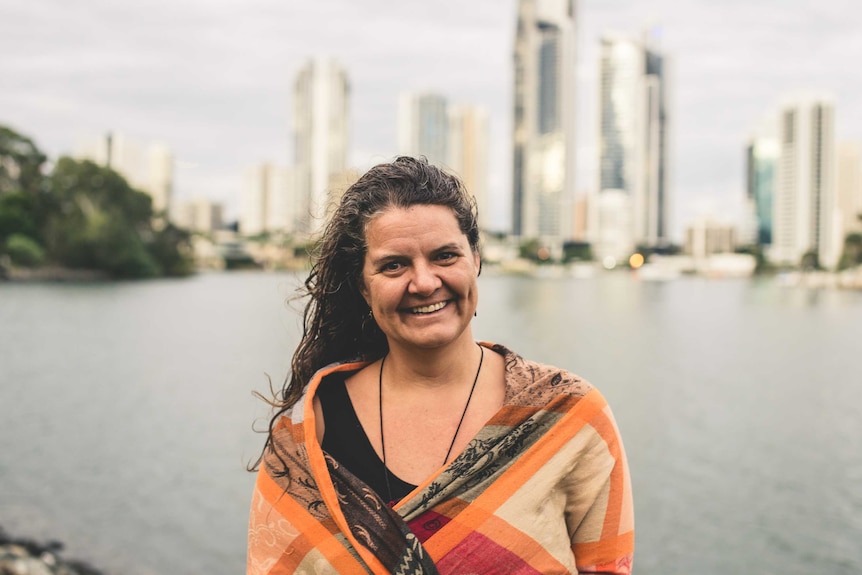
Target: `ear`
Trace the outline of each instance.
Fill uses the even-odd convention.
[[[366,302],[370,309],[371,305],[369,293],[362,278],[360,278],[358,284],[358,290],[360,294]]]
[[[474,256],[474,263],[477,270],[477,278],[481,273],[481,266],[482,264],[480,255],[478,251],[474,250],[473,252]]]

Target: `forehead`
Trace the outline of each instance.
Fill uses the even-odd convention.
[[[462,232],[454,213],[450,207],[435,205],[415,205],[406,208],[390,207],[370,220],[366,228],[366,243],[370,251],[379,248],[407,242],[438,243],[451,243],[455,241],[467,241],[466,235]]]

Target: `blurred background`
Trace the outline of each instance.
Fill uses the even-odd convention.
[[[862,401],[858,357],[862,328],[862,75],[854,57],[862,52],[862,11],[848,2],[656,2],[561,0],[398,2],[153,1],[128,5],[93,0],[82,6],[50,1],[0,3],[0,438],[0,527],[15,535],[64,541],[70,555],[85,558],[110,573],[235,573],[244,570],[246,521],[253,476],[244,470],[261,449],[268,407],[250,394],[282,383],[301,330],[296,292],[307,265],[307,253],[333,201],[364,169],[400,154],[423,155],[462,177],[479,204],[484,263],[476,335],[588,377],[607,396],[616,413],[632,466],[637,516],[636,573],[813,573],[862,572]]]

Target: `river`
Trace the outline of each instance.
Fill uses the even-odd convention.
[[[479,279],[480,298],[474,333],[477,339],[501,342],[524,356],[576,371],[601,389],[616,414],[631,465],[636,513],[635,573],[643,575],[753,573],[862,573],[862,293],[781,287],[768,279],[717,281],[688,277],[666,283],[640,282],[626,272],[610,272],[591,279],[506,277],[488,269]],[[244,467],[256,458],[264,438],[252,429],[265,426],[268,409],[251,391],[267,392],[267,375],[280,384],[299,334],[299,314],[290,300],[301,278],[291,274],[246,273],[201,274],[190,279],[90,284],[0,284],[0,525],[13,535],[64,541],[66,557],[84,558],[110,573],[134,575],[236,574],[244,572],[247,512],[254,477]]]

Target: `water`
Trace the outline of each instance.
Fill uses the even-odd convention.
[[[804,291],[779,287],[768,281],[707,281],[691,277],[668,283],[639,283],[622,271],[587,280],[510,278],[487,270],[480,279],[480,302],[474,330],[477,338],[503,343],[527,357],[565,367],[586,377],[601,389],[616,413],[632,468],[637,522],[635,572],[639,574],[738,573],[862,573],[862,292]],[[13,534],[64,540],[68,556],[84,558],[112,573],[181,575],[244,573],[246,523],[253,476],[244,470],[264,441],[251,427],[263,423],[268,409],[250,393],[267,389],[267,372],[279,384],[298,338],[299,316],[285,304],[299,281],[294,275],[249,274],[204,274],[187,280],[85,285],[0,285],[0,524]]]

